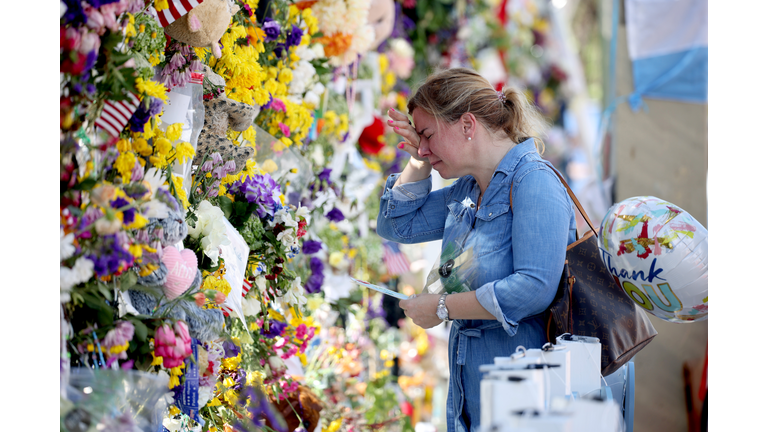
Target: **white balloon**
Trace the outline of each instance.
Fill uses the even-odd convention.
[[[629,198],[612,206],[604,217],[599,230],[599,242],[602,258],[606,266],[627,295],[649,313],[670,322],[689,322],[705,320],[708,316],[708,231],[687,212],[673,204],[651,196]]]

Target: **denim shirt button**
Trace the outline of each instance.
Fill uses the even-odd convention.
[[[492,216],[493,213],[491,212],[489,212],[489,217]]]
[[[395,208],[395,205],[390,205],[390,208],[393,209]]]

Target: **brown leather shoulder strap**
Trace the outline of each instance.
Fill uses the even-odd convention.
[[[567,183],[559,172],[553,167],[548,164],[544,164],[552,170],[559,179],[566,189],[568,194],[579,211],[583,218],[587,223],[597,238],[597,232],[588,216],[586,212],[581,205],[579,201]],[[513,201],[512,197],[513,181],[510,184],[509,198],[510,196],[510,211],[513,211]]]
[[[568,194],[586,222],[597,238],[597,232],[588,216],[586,212],[581,205],[579,201],[567,183],[562,176],[553,166],[547,165],[557,176],[566,189]]]

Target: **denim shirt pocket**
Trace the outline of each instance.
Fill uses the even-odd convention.
[[[497,251],[504,245],[508,245],[511,237],[511,221],[512,215],[509,204],[503,203],[494,203],[482,207],[475,216],[478,220],[475,223],[475,235],[477,238],[475,242],[476,256],[482,256]]]

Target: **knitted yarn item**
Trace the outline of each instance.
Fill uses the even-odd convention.
[[[163,228],[163,238],[161,241],[162,247],[173,245],[183,240],[188,235],[188,227],[185,221],[186,211],[182,209],[178,211],[170,210],[167,218],[162,219],[150,218],[147,227],[148,231],[152,232],[157,225]]]
[[[218,338],[224,323],[224,316],[220,309],[201,309],[194,301],[180,300],[171,305],[165,296],[162,286],[145,286],[141,291],[132,289],[127,291],[133,305],[140,314],[151,315],[160,298],[161,303],[156,313],[166,313],[167,317],[177,320],[184,320],[188,325],[190,336],[201,341],[209,341]],[[187,294],[198,291],[202,283],[202,275],[199,268],[190,288],[183,294]]]
[[[143,315],[151,315],[151,311],[157,304],[158,299],[164,295],[161,287],[157,286],[148,286],[145,291],[140,291],[131,289],[127,291],[131,300],[131,303],[138,312]],[[153,294],[149,294],[147,291],[151,292]]]
[[[185,319],[188,325],[190,336],[201,341],[210,341],[219,338],[224,322],[224,317],[221,309],[202,309],[193,302],[184,301],[180,301],[179,305],[186,315]]]
[[[165,264],[161,262],[158,269],[146,276],[139,276],[137,282],[139,284],[145,286],[162,286],[167,280],[168,270]]]

